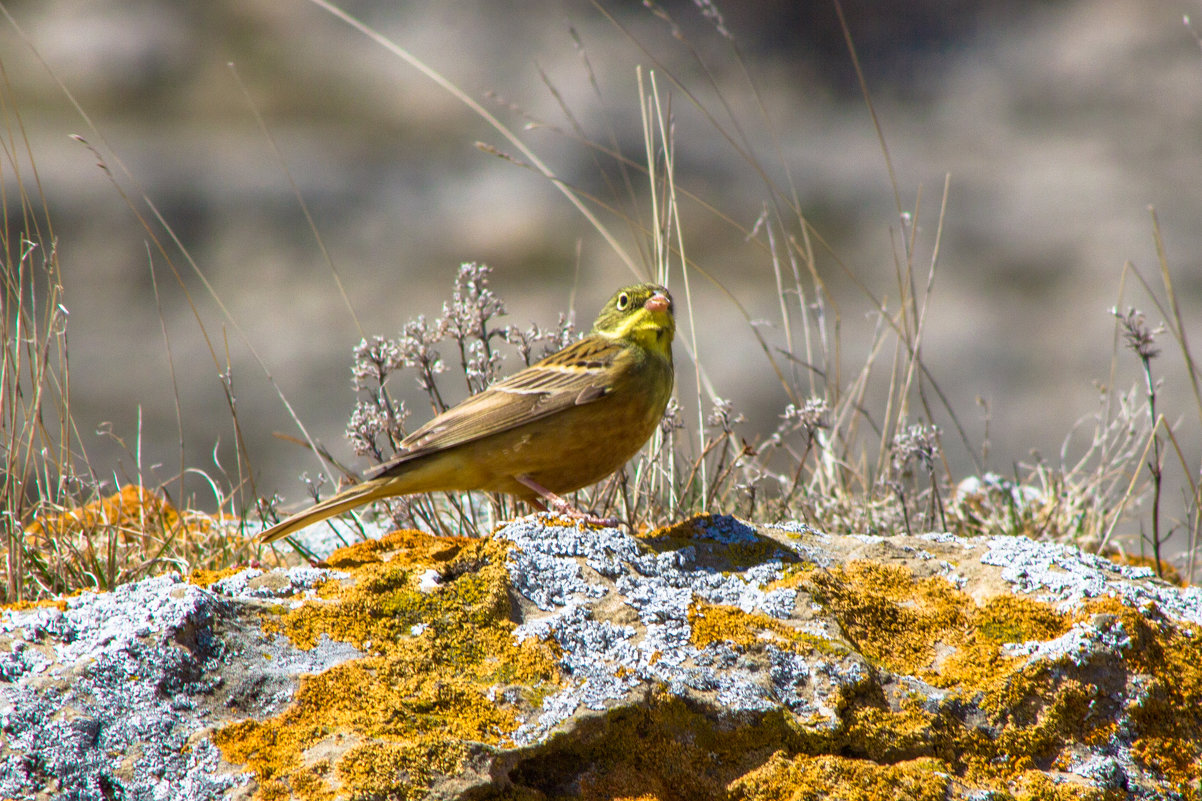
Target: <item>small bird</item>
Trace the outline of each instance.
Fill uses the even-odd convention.
[[[645,283],[620,288],[606,303],[587,336],[443,412],[402,440],[398,454],[367,472],[364,480],[269,528],[260,535],[260,542],[271,542],[334,515],[382,498],[435,491],[480,490],[509,494],[538,507],[595,523],[606,522],[579,512],[560,496],[599,481],[623,466],[648,440],[661,420],[673,389],[674,375],[671,347],[675,331],[673,301],[666,287]]]

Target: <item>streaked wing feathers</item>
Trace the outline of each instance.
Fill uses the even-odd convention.
[[[495,384],[436,417],[410,435],[402,442],[403,452],[366,472],[364,477],[369,480],[386,474],[396,466],[427,453],[459,445],[526,424],[567,408],[591,402],[605,396],[611,390],[609,369],[625,349],[622,342],[591,335]]]

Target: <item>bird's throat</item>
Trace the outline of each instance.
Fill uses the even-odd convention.
[[[674,325],[670,314],[653,312],[642,310],[630,316],[613,330],[603,333],[614,338],[624,340],[671,359],[671,345],[674,333]]]

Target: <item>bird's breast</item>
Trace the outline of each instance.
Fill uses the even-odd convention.
[[[615,372],[610,390],[593,401],[567,408],[498,436],[497,446],[504,456],[497,461],[504,468],[487,489],[528,497],[529,491],[512,479],[516,475],[527,475],[539,484],[559,494],[568,493],[602,480],[620,468],[642,448],[658,426],[671,393],[672,369],[660,359],[636,359]]]

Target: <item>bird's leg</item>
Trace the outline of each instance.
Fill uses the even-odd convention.
[[[526,475],[518,475],[513,478],[543,498],[546,503],[544,508],[548,507],[565,516],[582,521],[589,524],[610,527],[619,525],[620,521],[614,518],[602,518],[588,514],[577,509],[568,501],[555,493],[539,484]]]

